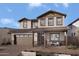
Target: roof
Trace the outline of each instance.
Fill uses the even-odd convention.
[[[35,19],[31,19],[32,22],[37,22],[39,20]]]
[[[66,14],[61,13],[56,11],[50,10],[46,12],[37,17],[38,18],[39,18],[49,13],[56,13],[62,15],[66,17]],[[39,20],[35,19],[29,19],[24,17],[24,18],[21,19],[17,22],[20,22],[24,20],[32,21],[37,22]]]
[[[79,20],[79,18],[78,18],[69,24],[67,25],[70,26],[71,25]]]
[[[42,28],[30,29],[20,29],[10,30],[10,33],[23,33],[36,32],[47,32],[50,31],[48,32],[52,31],[56,32],[54,31],[58,32],[57,31],[59,32],[63,32],[67,31],[67,27],[54,27],[52,28]]]
[[[19,22],[20,22],[24,20],[30,20],[26,18],[23,18],[18,21]]]
[[[31,19],[23,18],[18,21],[19,22],[20,22],[24,20],[26,20],[36,22],[39,20],[35,19]]]
[[[62,15],[66,17],[66,14],[55,11],[51,10],[50,10],[46,12],[37,17],[38,18],[39,18],[49,13],[56,13]]]

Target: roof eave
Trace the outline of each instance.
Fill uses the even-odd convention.
[[[71,23],[66,26],[68,26],[72,25],[74,23],[79,20],[79,18],[78,18],[72,22]]]

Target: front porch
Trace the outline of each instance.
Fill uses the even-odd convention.
[[[41,46],[46,47],[59,46],[65,46],[63,45],[67,46],[67,28],[65,27],[55,27],[51,28],[42,28],[36,29],[32,31],[34,37],[33,40],[33,46],[35,47],[38,46],[36,47],[40,46],[39,47]]]
[[[37,46],[42,47],[46,47],[59,46],[63,46],[67,44],[66,39],[65,41],[66,37],[66,34],[65,36],[66,32],[41,32],[37,33],[37,35],[33,37],[35,38],[33,40],[35,41],[33,43],[34,47],[39,47]],[[34,32],[34,34],[35,34],[35,33]],[[37,38],[37,39],[36,40],[36,38]]]
[[[67,37],[66,39],[67,35],[66,32],[67,34],[67,28],[65,27],[56,27],[54,28],[46,28],[32,29],[26,29],[28,30],[24,29],[19,29],[11,31],[13,33],[11,34],[12,40],[12,44],[15,45],[13,44],[18,45],[22,45],[22,46],[26,45],[27,47],[27,45],[31,47],[41,47],[39,46],[47,47],[56,46],[67,45]],[[16,44],[13,42],[16,41]]]

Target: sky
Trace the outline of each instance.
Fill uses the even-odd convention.
[[[79,4],[77,3],[15,3],[17,4],[13,3],[0,3],[0,27],[4,27],[15,28],[19,28],[19,23],[18,22],[20,19],[25,17],[29,19],[36,19],[36,17],[44,13],[45,12],[49,11],[47,10],[52,10],[60,12],[66,14],[67,16],[64,21],[65,26],[66,26],[78,18],[79,18]]]

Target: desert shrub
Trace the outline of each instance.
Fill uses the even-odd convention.
[[[66,47],[69,49],[77,49],[79,47],[77,46],[72,44]]]
[[[66,38],[68,39],[68,45],[70,45],[71,47],[71,45],[79,47],[79,38],[77,36],[74,36]]]
[[[2,44],[0,45],[11,45],[11,43],[10,39],[3,38]]]
[[[7,42],[6,45],[11,45],[11,42]]]

